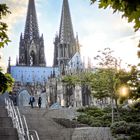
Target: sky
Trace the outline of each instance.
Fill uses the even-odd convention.
[[[134,32],[133,23],[128,23],[126,18],[121,19],[121,13],[118,12],[114,14],[111,8],[105,9],[98,9],[98,4],[90,5],[90,0],[69,0],[69,4],[73,26],[74,34],[78,33],[79,37],[79,41],[81,46],[81,53],[82,57],[86,61],[88,57],[92,60],[93,66],[96,64],[93,59],[97,54],[97,51],[108,47],[114,50],[114,55],[121,58],[123,64],[127,63],[128,64],[138,64],[137,53],[138,48],[137,48],[140,38],[140,31]],[[53,43],[55,36],[59,31],[60,22],[62,5],[63,0],[35,0],[40,36],[43,32],[44,38],[45,51],[47,66],[51,66],[53,61]],[[11,65],[15,65],[16,61],[16,57],[18,57],[19,49],[19,44],[20,34],[24,32],[26,17],[28,0],[0,0],[0,3],[6,3],[9,7],[12,14],[9,15],[3,20],[8,24],[9,28],[8,34],[11,41],[5,48],[0,50],[0,54],[2,54],[2,60],[1,65],[7,65],[9,56],[11,57]]]

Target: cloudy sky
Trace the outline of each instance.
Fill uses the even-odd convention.
[[[126,19],[122,19],[120,13],[112,14],[112,10],[108,8],[107,10],[99,9],[98,8],[97,4],[91,5],[90,4],[89,0],[69,0],[69,4],[71,13],[72,20],[75,36],[78,31],[79,41],[81,45],[81,51],[82,57],[86,58],[89,57],[93,60],[93,57],[97,55],[97,50],[102,50],[107,47],[110,47],[115,52],[114,55],[121,58],[123,61],[123,63],[136,64],[138,63],[137,56],[137,47],[140,37],[140,32],[134,32],[133,28],[133,24],[128,24]],[[35,0],[36,4],[36,8],[39,28],[40,34],[44,34],[45,51],[47,63],[48,66],[52,65],[53,55],[53,43],[55,35],[59,30],[60,20],[62,5],[63,0]],[[16,56],[18,56],[19,46],[19,40],[21,32],[24,33],[24,31],[26,16],[28,0],[0,0],[0,3],[6,3],[10,8],[12,14],[8,16],[5,20],[9,27],[9,32],[8,32],[10,39],[12,42],[6,47],[2,50],[3,56],[3,62],[7,65],[8,61],[8,57],[11,56],[12,62],[10,63],[15,64],[16,60]],[[92,65],[95,65],[94,60]]]

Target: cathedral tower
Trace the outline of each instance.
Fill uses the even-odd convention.
[[[77,43],[75,38],[74,37],[72,22],[70,12],[68,0],[63,0],[63,2],[61,16],[60,24],[59,35],[56,35],[54,43],[54,64],[52,65],[57,66],[59,66],[61,71],[62,72],[66,66],[69,60],[73,57],[77,50]]]
[[[34,0],[29,0],[27,14],[25,28],[24,35],[21,34],[20,38],[19,49],[19,64],[17,65],[32,66],[46,66],[45,58],[44,47],[44,43],[43,34],[40,38],[39,32],[37,20],[37,18],[35,4]]]

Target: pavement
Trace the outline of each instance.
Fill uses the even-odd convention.
[[[20,110],[21,114],[25,115],[26,119],[28,124],[29,130],[35,130],[38,132],[40,139],[41,140],[114,140],[111,135],[110,130],[110,128],[106,127],[91,127],[73,128],[66,128],[63,126],[55,122],[53,118],[61,118],[72,119],[76,114],[77,116],[75,109],[68,109],[64,108],[55,110],[54,108],[53,110],[45,109],[33,108],[33,109],[29,107],[21,107]]]

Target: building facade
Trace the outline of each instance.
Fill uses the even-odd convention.
[[[43,33],[41,37],[39,34],[39,32],[37,20],[37,16],[36,11],[35,4],[34,0],[29,0],[28,6],[27,15],[26,21],[24,34],[21,33],[19,47],[19,61],[17,63],[18,66],[46,66],[46,63],[44,49],[44,44]]]
[[[71,17],[68,0],[63,0],[61,17],[60,24],[59,34],[55,36],[54,47],[54,52],[53,67],[46,67],[46,64],[44,48],[43,34],[40,38],[39,31],[37,22],[37,18],[34,0],[29,0],[27,15],[24,34],[21,34],[20,38],[19,49],[19,58],[16,66],[10,66],[10,60],[9,63],[9,67],[8,71],[11,73],[15,80],[20,86],[18,92],[19,101],[26,99],[26,106],[28,106],[27,101],[28,99],[24,96],[33,94],[37,96],[37,97],[43,93],[44,101],[44,106],[47,105],[51,106],[56,103],[62,106],[67,107],[79,107],[83,106],[90,105],[91,101],[91,95],[88,87],[84,87],[78,84],[73,87],[68,87],[61,81],[64,75],[70,74],[74,74],[82,72],[84,68],[81,57],[80,52],[80,47],[79,43],[78,34],[74,37],[72,22]],[[27,90],[24,92],[22,91]]]
[[[61,15],[60,26],[59,33],[60,34],[56,35],[54,43],[54,61],[53,66],[58,66],[60,68],[60,72],[61,74],[65,74],[65,70],[68,63],[75,54],[76,52],[80,52],[79,42],[78,39],[78,34],[76,38],[74,36],[73,27],[71,17],[69,5],[68,0],[63,0],[62,10]]]

